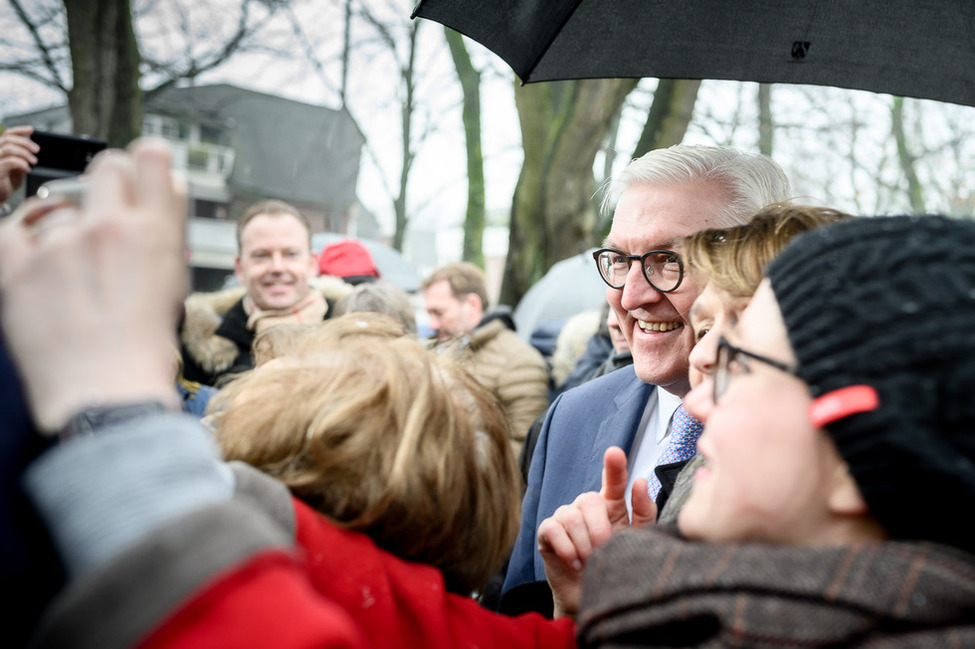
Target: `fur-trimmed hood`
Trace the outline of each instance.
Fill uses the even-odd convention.
[[[598,331],[601,317],[601,313],[597,310],[587,310],[572,316],[564,324],[558,335],[555,350],[550,360],[552,377],[556,387],[561,386],[573,371],[577,362],[585,351],[588,342]]]
[[[200,292],[191,294],[185,301],[185,314],[180,333],[180,340],[185,350],[202,368],[211,373],[220,373],[230,368],[238,353],[238,349],[234,341],[215,335],[224,315],[247,293],[243,286],[213,292]],[[310,285],[322,294],[332,304],[352,291],[353,286],[336,277],[330,276],[319,276],[311,280]]]

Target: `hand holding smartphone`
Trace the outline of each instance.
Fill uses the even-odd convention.
[[[36,195],[40,187],[50,181],[74,178],[84,171],[95,155],[107,147],[107,141],[80,136],[67,135],[36,131],[29,137],[38,144],[37,163],[28,175],[26,183],[26,193],[28,197]]]

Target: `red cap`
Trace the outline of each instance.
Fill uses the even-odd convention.
[[[353,239],[346,239],[325,247],[319,257],[319,273],[343,278],[350,277],[372,276],[376,277],[380,276],[370,253],[361,243]]]

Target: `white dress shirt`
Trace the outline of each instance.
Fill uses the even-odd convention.
[[[631,499],[633,482],[640,477],[648,477],[655,467],[669,437],[672,418],[682,399],[659,387],[652,391],[647,401],[628,459],[628,475],[625,498],[628,511],[632,514],[632,506]]]

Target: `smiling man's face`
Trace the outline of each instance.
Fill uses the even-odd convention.
[[[685,269],[685,276],[677,291],[661,293],[648,284],[638,263],[633,263],[622,289],[607,288],[607,299],[616,315],[633,356],[635,371],[642,381],[661,387],[678,396],[682,396],[689,390],[688,373],[688,358],[694,343],[694,333],[689,322],[689,312],[692,304],[703,288],[703,282]],[[695,232],[714,227],[716,214],[726,200],[721,186],[696,183],[661,185],[639,183],[630,187],[622,194],[616,208],[611,229],[604,245],[631,255],[641,255],[651,250],[664,249],[681,253],[681,238]]]
[[[315,276],[316,267],[315,258],[311,251],[308,232],[298,218],[288,213],[258,214],[248,222],[241,233],[240,254],[236,261],[236,275],[258,307],[273,310],[290,308],[305,298],[311,290],[309,280]]]

